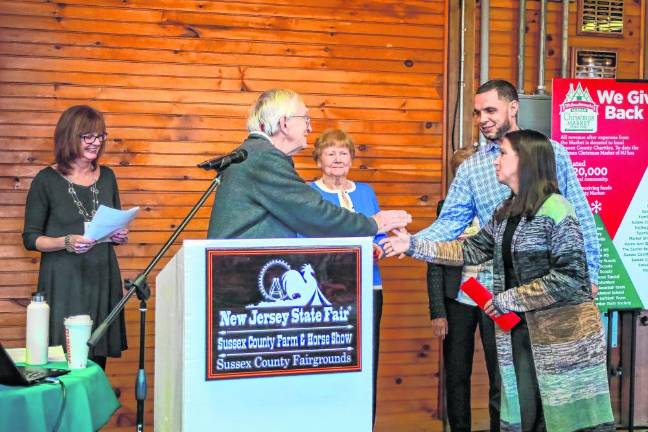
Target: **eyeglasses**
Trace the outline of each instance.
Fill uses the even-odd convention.
[[[85,134],[80,134],[80,136],[83,140],[85,144],[90,144],[94,143],[98,138],[99,142],[103,144],[106,140],[108,135],[107,133],[104,133],[97,135],[91,133],[87,133]]]
[[[308,128],[309,127],[311,126],[311,118],[307,115],[292,115],[287,117],[288,118],[303,118]]]

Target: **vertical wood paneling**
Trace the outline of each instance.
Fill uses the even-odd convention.
[[[414,215],[413,232],[429,225],[442,186],[443,130],[446,42],[446,1],[346,0],[205,1],[183,0],[113,0],[7,1],[0,4],[0,174],[0,339],[9,346],[24,346],[25,307],[37,281],[39,254],[25,252],[20,239],[25,196],[34,174],[52,161],[52,133],[60,112],[72,104],[88,103],[105,112],[110,136],[102,162],[116,170],[124,207],[139,205],[145,209],[133,226],[130,244],[117,248],[124,277],[134,277],[148,262],[210,182],[210,174],[194,168],[198,162],[233,149],[245,136],[245,120],[248,108],[262,90],[275,87],[290,87],[303,95],[312,112],[314,137],[326,127],[340,127],[351,132],[359,145],[352,178],[373,184],[383,208],[405,208]],[[429,331],[424,266],[411,260],[387,260],[381,265],[385,276],[385,307],[379,389],[378,431],[429,431],[441,428],[437,418],[438,342]],[[122,408],[106,430],[132,430],[135,409],[133,386],[137,360],[138,311],[134,300],[126,308],[130,348],[122,358],[108,361],[109,379],[121,391]],[[180,238],[204,238],[211,204],[210,200]],[[152,396],[154,295],[148,316],[146,347]],[[305,151],[294,160],[304,178],[312,179],[319,173]],[[146,420],[152,422],[153,399],[146,401]]]
[[[613,50],[617,52],[618,66],[617,79],[637,79],[641,77],[642,36],[642,0],[624,1],[624,34],[622,38],[577,34],[577,6],[575,1],[570,2],[568,42],[569,47],[585,48],[605,50]],[[491,0],[490,39],[490,56],[489,77],[508,80],[517,85],[517,50],[518,38],[517,25],[519,13],[518,1]],[[551,80],[555,77],[560,77],[562,2],[549,1],[547,5],[545,84],[547,92],[551,93]],[[525,51],[525,82],[524,89],[527,94],[533,94],[537,88],[538,76],[538,62],[540,2],[536,0],[527,0]],[[479,32],[479,20],[474,23]],[[477,57],[480,49],[477,47]],[[482,12],[478,9],[477,14]]]

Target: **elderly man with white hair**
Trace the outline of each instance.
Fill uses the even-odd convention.
[[[235,238],[290,238],[299,236],[319,237],[373,236],[378,233],[405,226],[412,220],[407,212],[398,210],[382,211],[370,217],[348,211],[325,200],[298,175],[291,157],[307,146],[307,136],[312,131],[307,108],[299,95],[291,90],[275,89],[262,93],[251,109],[247,124],[250,134],[239,148],[247,151],[249,157],[242,163],[230,166],[223,174],[222,182],[216,194],[208,229],[208,238],[230,239]]]

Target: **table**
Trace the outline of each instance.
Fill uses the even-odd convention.
[[[96,431],[105,425],[120,405],[103,370],[93,362],[89,361],[86,369],[73,370],[68,374],[58,377],[65,385],[67,398],[59,429],[60,432],[70,431]],[[49,432],[53,430],[63,400],[60,384],[44,383],[26,387],[17,387],[0,385],[0,432],[11,431]],[[67,362],[48,363],[46,367],[67,369]]]

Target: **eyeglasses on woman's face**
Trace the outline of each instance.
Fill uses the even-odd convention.
[[[80,136],[85,144],[91,144],[95,142],[97,139],[102,144],[106,141],[108,134],[104,132],[104,133],[100,134],[96,134],[90,133],[80,134]]]

